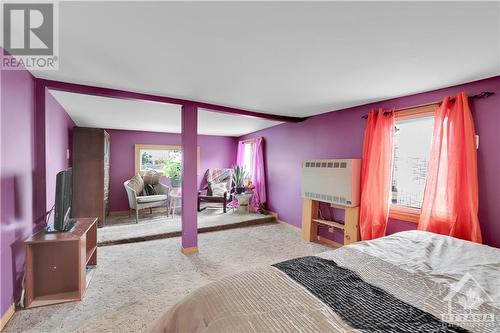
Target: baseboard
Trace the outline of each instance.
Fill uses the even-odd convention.
[[[129,213],[129,211],[110,211],[108,215],[109,216],[115,216],[128,215]]]
[[[277,222],[286,226],[289,228],[291,228],[293,231],[301,233],[301,228],[298,227],[290,224],[286,222],[279,219],[278,217],[278,213],[271,211],[269,211],[270,214],[275,217],[275,218]]]
[[[0,321],[0,331],[3,330],[3,329],[10,319],[11,319],[15,312],[15,305],[13,302],[11,305],[3,315],[1,316]]]
[[[190,247],[186,248],[183,248],[181,249],[182,253],[187,255],[190,254],[198,253],[199,251],[198,252],[198,247]]]

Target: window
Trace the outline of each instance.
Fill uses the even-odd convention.
[[[394,137],[394,153],[390,217],[407,221],[418,222],[419,216],[424,194],[433,130],[435,105],[413,109],[400,113],[396,113],[396,129]]]
[[[163,172],[165,167],[171,162],[181,164],[182,160],[182,154],[181,150],[177,148],[167,149],[154,149],[142,148],[144,149],[139,149],[140,163],[139,171],[154,170],[159,172]]]
[[[251,178],[252,163],[253,157],[253,144],[254,143],[248,142],[244,144],[244,154],[243,167],[244,169],[247,173],[247,178]]]
[[[178,165],[182,165],[182,146],[153,145],[149,145],[135,144],[135,173],[142,173],[147,170],[153,170],[165,174],[166,168]],[[197,169],[199,173],[200,150],[198,146],[198,162]]]

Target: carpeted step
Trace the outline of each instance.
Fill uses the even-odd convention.
[[[224,230],[231,229],[240,228],[262,224],[278,223],[275,217],[271,215],[265,218],[260,218],[227,224],[211,226],[202,227],[198,228],[198,233],[203,233]],[[98,247],[113,245],[130,243],[161,239],[176,237],[181,237],[181,231],[173,231],[164,233],[144,236],[133,237],[121,239],[99,241],[97,244]]]

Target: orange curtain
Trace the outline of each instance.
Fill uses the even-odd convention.
[[[462,92],[453,100],[448,97],[444,98],[442,105],[436,109],[433,137],[424,196],[418,229],[451,236],[480,243],[482,239],[478,217],[478,191],[477,158],[474,123],[469,107],[467,95]]]
[[[380,109],[369,111],[367,126],[365,130],[361,176],[360,228],[361,240],[367,240],[374,239],[385,235],[389,211],[392,174],[394,122],[394,112],[387,113],[387,110]]]

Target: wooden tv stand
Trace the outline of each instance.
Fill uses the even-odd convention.
[[[81,300],[87,286],[95,270],[97,263],[97,218],[76,218],[76,225],[69,232],[46,234],[44,230],[33,235],[25,241],[26,251],[26,287],[25,306],[29,308],[54,304]]]

